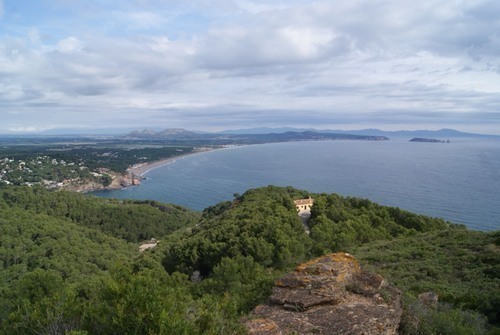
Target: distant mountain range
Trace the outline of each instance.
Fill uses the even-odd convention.
[[[201,138],[213,136],[234,135],[258,135],[292,133],[306,133],[348,135],[375,136],[384,136],[390,138],[400,138],[429,137],[442,139],[464,137],[493,138],[500,138],[500,135],[489,135],[463,132],[452,129],[428,130],[420,130],[410,131],[406,130],[392,131],[385,131],[377,129],[344,130],[334,129],[297,128],[283,127],[277,128],[262,127],[258,128],[236,129],[213,132],[193,131],[180,128],[170,128],[162,130],[158,128],[135,129],[131,128],[113,128],[91,129],[55,129],[28,133],[10,132],[0,131],[0,135],[9,137],[54,136],[93,136],[97,135],[106,136],[119,136],[129,138]]]
[[[200,135],[200,133],[198,133],[184,129],[178,128],[170,128],[165,130],[157,131],[151,129],[147,129],[135,130],[126,135],[126,137],[144,138],[148,138],[157,137],[155,138],[164,137],[196,137]]]
[[[462,132],[452,129],[428,130],[422,130],[410,131],[406,130],[394,131],[385,131],[377,129],[347,130],[320,130],[309,128],[255,128],[231,130],[227,130],[216,133],[196,132],[178,128],[174,128],[157,131],[151,129],[133,130],[124,137],[133,138],[197,138],[218,137],[226,135],[228,137],[245,135],[247,136],[289,134],[309,134],[310,137],[313,134],[321,135],[330,137],[332,135],[349,135],[377,137],[400,138],[428,137],[445,138],[470,137],[500,137],[497,135],[487,135]]]

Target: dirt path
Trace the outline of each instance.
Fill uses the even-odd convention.
[[[308,222],[311,216],[311,214],[309,210],[304,210],[306,211],[300,211],[298,214],[301,220],[304,227],[305,232],[309,235],[310,233]]]

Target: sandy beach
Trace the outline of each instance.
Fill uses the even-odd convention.
[[[194,155],[205,152],[217,150],[213,148],[203,148],[192,152],[171,157],[161,160],[152,162],[148,162],[136,164],[128,168],[127,171],[132,174],[138,176],[142,176],[146,173],[151,170],[171,163],[179,159],[189,156]]]

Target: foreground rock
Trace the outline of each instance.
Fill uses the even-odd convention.
[[[402,309],[400,290],[388,285],[381,276],[362,271],[358,263],[354,257],[345,253],[328,254],[298,266],[294,273],[288,275],[276,281],[268,304],[257,306],[252,313],[251,319],[245,322],[250,335],[289,334],[396,334],[401,319]]]

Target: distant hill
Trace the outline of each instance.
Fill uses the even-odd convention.
[[[168,128],[161,131],[156,131],[150,128],[146,129],[135,130],[125,135],[125,137],[134,138],[146,138],[179,137],[196,137],[196,133],[185,129],[179,128]]]
[[[185,129],[177,128],[173,128],[169,129],[166,129],[157,133],[158,136],[162,136],[166,137],[170,136],[175,137],[188,137],[197,136],[197,134],[196,133]]]
[[[224,134],[262,134],[310,131],[320,133],[327,133],[346,134],[370,136],[385,136],[390,138],[393,137],[406,137],[410,138],[417,137],[436,137],[440,138],[459,137],[495,137],[500,138],[498,135],[493,135],[470,133],[458,131],[457,130],[444,128],[439,130],[419,130],[411,131],[407,130],[389,131],[385,131],[373,128],[357,130],[340,130],[336,129],[330,130],[328,129],[322,130],[307,128],[309,129],[297,128],[250,128],[248,129],[226,130],[219,133]]]
[[[148,137],[156,135],[158,132],[152,129],[141,129],[139,130],[135,130],[131,132],[126,136],[130,137]]]
[[[264,127],[257,127],[259,128],[237,129],[220,131],[219,134],[269,134],[274,133],[297,132],[302,132],[306,131],[323,132],[313,128],[300,128],[282,127],[278,128]]]
[[[258,133],[238,134],[212,133],[197,133],[183,129],[167,129],[157,132],[149,129],[137,130],[125,135],[125,138],[138,139],[161,139],[178,143],[186,142],[193,143],[221,145],[234,144],[251,144],[296,141],[340,140],[388,140],[386,136],[372,135],[361,135],[346,133],[336,133],[312,131],[291,131],[275,133],[268,133],[262,134]]]

